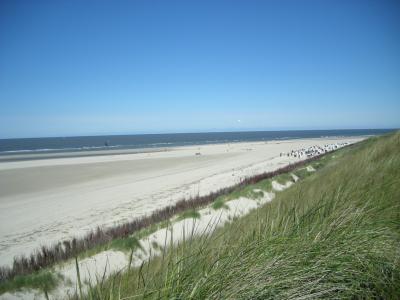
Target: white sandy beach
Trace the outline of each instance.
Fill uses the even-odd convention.
[[[234,184],[245,177],[279,168],[291,162],[296,162],[298,158],[284,156],[280,158],[280,153],[311,146],[342,142],[359,142],[363,137],[347,137],[242,143],[180,147],[158,152],[33,160],[0,163],[0,265],[10,264],[15,255],[29,254],[41,245],[46,245],[83,234],[97,226],[108,226],[144,215],[154,210],[173,203],[184,197],[207,194],[218,189]]]

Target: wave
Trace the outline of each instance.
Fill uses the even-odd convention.
[[[175,143],[169,142],[161,142],[159,143],[140,144],[122,145],[100,146],[88,146],[76,147],[54,148],[47,148],[31,149],[9,150],[4,151],[0,151],[0,154],[7,154],[30,153],[53,152],[60,152],[79,151],[102,150],[125,148],[129,149],[130,148],[135,148],[137,149],[149,147],[149,148],[164,145],[171,145]]]

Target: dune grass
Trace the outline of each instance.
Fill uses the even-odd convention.
[[[41,271],[33,273],[33,274],[18,276],[9,281],[3,282],[0,283],[0,295],[6,292],[10,292],[20,290],[23,288],[26,289],[36,289],[45,292],[49,292],[56,287],[58,283],[62,278],[57,274],[56,274],[50,270],[44,270],[46,271]]]
[[[191,210],[188,210],[182,213],[178,218],[180,220],[181,220],[189,218],[197,219],[200,218],[200,214],[197,210],[193,209],[189,209]]]
[[[400,133],[370,139],[337,154],[334,159],[328,158],[315,166],[319,169],[318,174],[311,175],[286,191],[277,194],[275,200],[245,216],[211,233],[206,233],[196,238],[189,238],[177,246],[164,250],[163,254],[142,265],[141,268],[113,276],[105,282],[89,291],[90,298],[103,299],[119,298],[138,299],[304,299],[326,298],[345,299],[399,299],[400,286]]]
[[[212,205],[213,209],[228,208],[225,204],[225,202],[243,197],[257,200],[264,196],[264,192],[268,192],[272,191],[271,179],[264,179],[256,183],[236,187],[232,192],[222,195],[216,198]],[[282,175],[276,175],[274,178],[275,179]],[[291,176],[289,174],[290,180],[292,180]]]
[[[287,173],[285,174],[281,174],[275,177],[274,180],[275,180],[279,183],[284,185],[285,184],[289,181],[294,181],[292,176],[290,175],[292,174]]]
[[[302,178],[302,179],[309,176],[310,175],[311,175],[309,171],[305,168],[299,168],[299,169],[294,171],[293,174],[300,178]]]
[[[216,199],[212,204],[212,208],[215,210],[222,209],[220,208],[229,209],[229,206],[226,205],[224,199],[221,198],[223,197],[220,197]]]

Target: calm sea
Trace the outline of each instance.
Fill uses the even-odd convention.
[[[276,140],[342,136],[377,135],[393,131],[390,129],[364,129],[360,130],[317,130],[295,131],[264,131],[242,132],[227,132],[193,133],[159,134],[124,135],[94,136],[63,137],[41,138],[5,139],[0,139],[0,155],[15,154],[49,153],[104,150],[121,149],[160,148],[189,145],[194,145],[218,143],[225,143],[251,141],[265,141]]]

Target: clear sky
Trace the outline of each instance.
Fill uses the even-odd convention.
[[[241,130],[364,128],[400,128],[400,1],[369,0],[263,1],[150,1],[104,1],[100,0],[36,1],[0,0],[0,137],[67,136],[74,135]]]

